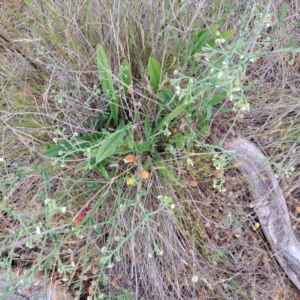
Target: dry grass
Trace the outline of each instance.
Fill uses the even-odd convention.
[[[105,96],[96,91],[99,84],[95,49],[98,42],[105,47],[116,83],[121,59],[130,61],[136,98],[130,100],[142,103],[141,115],[155,116],[158,109],[156,101],[149,89],[149,81],[146,77],[148,58],[152,57],[165,66],[169,77],[180,67],[179,54],[188,52],[193,33],[215,22],[220,22],[223,31],[236,27],[241,16],[246,20],[251,1],[202,3],[198,1],[110,1],[97,0],[84,2],[68,0],[59,4],[54,1],[13,1],[2,5],[0,21],[0,64],[1,156],[5,160],[1,163],[0,204],[1,240],[3,248],[24,237],[35,234],[37,226],[44,230],[69,223],[86,203],[93,209],[91,218],[82,224],[43,236],[33,242],[33,248],[22,247],[2,253],[0,268],[27,273],[29,279],[42,273],[52,280],[67,287],[74,298],[87,299],[133,299],[299,299],[299,293],[285,276],[274,259],[260,231],[252,229],[257,220],[250,206],[251,199],[246,184],[240,173],[231,166],[226,167],[226,193],[220,193],[213,189],[213,180],[219,176],[211,162],[211,148],[197,147],[191,140],[194,166],[186,163],[187,152],[172,158],[165,156],[162,162],[178,179],[174,182],[163,176],[152,154],[149,179],[132,186],[125,185],[129,177],[137,178],[148,157],[141,154],[134,165],[125,164],[120,156],[109,157],[110,164],[119,164],[117,169],[110,168],[108,180],[97,168],[86,174],[73,171],[82,158],[76,157],[64,167],[52,165],[50,160],[41,154],[53,140],[71,138],[75,132],[86,134],[99,132],[109,109]],[[299,79],[300,57],[285,53],[278,53],[260,58],[247,69],[247,82],[257,81],[245,91],[251,108],[236,125],[246,137],[253,140],[273,162],[289,206],[296,234],[300,237],[298,212],[300,193],[299,189],[300,157]],[[268,33],[273,40],[268,47],[268,52],[290,47],[299,48],[299,8],[296,1],[291,1],[284,10],[284,1],[275,1],[268,10],[275,16]],[[56,210],[51,212],[45,204],[45,199],[55,199]],[[251,41],[250,52],[260,45],[261,37]],[[176,207],[172,210],[167,200],[162,200],[159,195],[168,196]],[[284,171],[292,167],[296,170],[286,179]],[[190,64],[184,64],[180,71],[190,73]],[[129,100],[123,109],[134,110]],[[55,130],[64,128],[63,137]],[[123,173],[126,178],[111,179]],[[66,207],[67,212],[62,214],[61,207]],[[135,134],[141,136],[138,125]],[[95,120],[101,120],[97,126]]]

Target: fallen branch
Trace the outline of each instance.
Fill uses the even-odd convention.
[[[253,206],[260,223],[261,227],[266,238],[276,259],[286,274],[300,291],[300,243],[295,236],[292,229],[291,222],[286,203],[277,179],[275,176],[267,159],[261,151],[251,142],[240,136],[227,140],[224,146],[227,154],[232,154],[238,162],[238,167],[245,176],[249,184],[250,190],[253,200]]]

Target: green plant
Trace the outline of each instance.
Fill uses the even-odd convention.
[[[209,143],[211,124],[227,113],[233,115],[230,127],[237,122],[254,125],[247,118],[247,111],[257,104],[262,106],[262,98],[271,105],[274,101],[269,93],[251,100],[251,94],[264,89],[253,69],[258,68],[260,58],[268,59],[272,55],[291,50],[290,64],[295,63],[297,49],[271,49],[278,36],[269,33],[274,23],[274,16],[267,5],[238,5],[230,2],[214,1],[203,4],[198,1],[85,1],[79,7],[77,2],[26,1],[21,5],[5,3],[6,11],[1,10],[0,22],[4,29],[0,36],[5,54],[0,54],[1,110],[0,188],[2,194],[0,220],[4,222],[1,238],[4,249],[1,266],[8,270],[13,265],[26,272],[32,281],[37,273],[42,272],[50,277],[67,283],[74,297],[92,299],[123,299],[157,297],[168,299],[201,297],[202,291],[209,298],[237,298],[245,295],[256,284],[263,290],[258,282],[244,282],[229,264],[235,265],[235,251],[243,253],[229,238],[228,228],[217,236],[228,217],[227,210],[238,207],[226,198],[225,181],[230,163],[220,152],[227,132],[217,145]],[[277,139],[277,147],[281,149],[294,144],[298,137],[299,123],[291,113],[292,96],[286,104],[289,117],[284,124],[292,124],[284,139]],[[289,6],[281,5],[277,27],[284,26]],[[241,223],[248,223],[246,214],[239,210],[237,218]],[[282,171],[292,180],[296,178],[290,167]],[[222,295],[223,282],[232,283]],[[21,249],[14,251],[8,245],[22,245]],[[229,254],[224,241],[232,243]],[[211,257],[215,257],[218,265],[211,264]],[[278,103],[279,116],[284,105]],[[218,251],[209,248],[216,243]],[[292,37],[284,45],[292,44]],[[230,180],[226,188],[230,192]],[[279,162],[276,167],[283,170]],[[257,241],[250,239],[252,245]]]

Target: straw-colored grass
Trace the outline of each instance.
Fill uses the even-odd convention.
[[[297,1],[276,1],[268,5],[256,5],[251,1],[135,1],[75,0],[60,1],[16,0],[2,3],[0,18],[0,175],[1,269],[25,275],[30,285],[42,275],[55,284],[65,287],[74,299],[296,299],[300,295],[275,261],[261,231],[255,226],[257,219],[250,204],[251,200],[244,178],[231,164],[220,156],[221,144],[216,145],[209,136],[212,124],[225,135],[231,126],[256,143],[274,165],[290,211],[295,233],[299,237],[300,116],[299,86],[299,19]],[[198,33],[218,23],[219,29],[208,33],[215,42],[219,34],[235,29],[223,44],[200,48],[194,53]],[[151,57],[162,69],[156,91],[149,67]],[[121,64],[124,60],[129,65],[132,80],[130,86],[125,85]],[[100,149],[106,140],[111,141],[111,153],[100,161]],[[99,48],[106,54],[109,69],[99,66]],[[163,104],[159,92],[168,89],[172,96]],[[103,74],[113,82],[109,91],[104,91],[105,81],[99,74]],[[231,83],[238,85],[240,90],[225,94]],[[51,156],[47,150],[62,144],[61,149]],[[219,101],[209,102],[222,92],[226,95]],[[239,53],[249,54],[249,61],[245,62]],[[134,155],[134,162],[129,162],[126,155]],[[46,234],[35,234],[57,228]]]

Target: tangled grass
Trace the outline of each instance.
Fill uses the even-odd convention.
[[[25,276],[28,283],[33,285],[42,275],[54,284],[65,287],[74,299],[296,299],[300,295],[279,267],[265,241],[250,203],[249,191],[241,175],[230,162],[220,156],[221,145],[215,145],[209,136],[212,124],[225,135],[233,126],[258,145],[274,165],[290,210],[295,232],[299,238],[299,143],[300,122],[299,113],[299,21],[297,2],[276,1],[268,5],[245,1],[108,1],[100,0],[86,1],[68,0],[63,2],[18,0],[2,4],[0,21],[1,147],[0,219],[1,223],[1,270]],[[54,228],[58,229],[45,234],[39,234]],[[128,155],[134,156],[132,161],[126,159]]]

